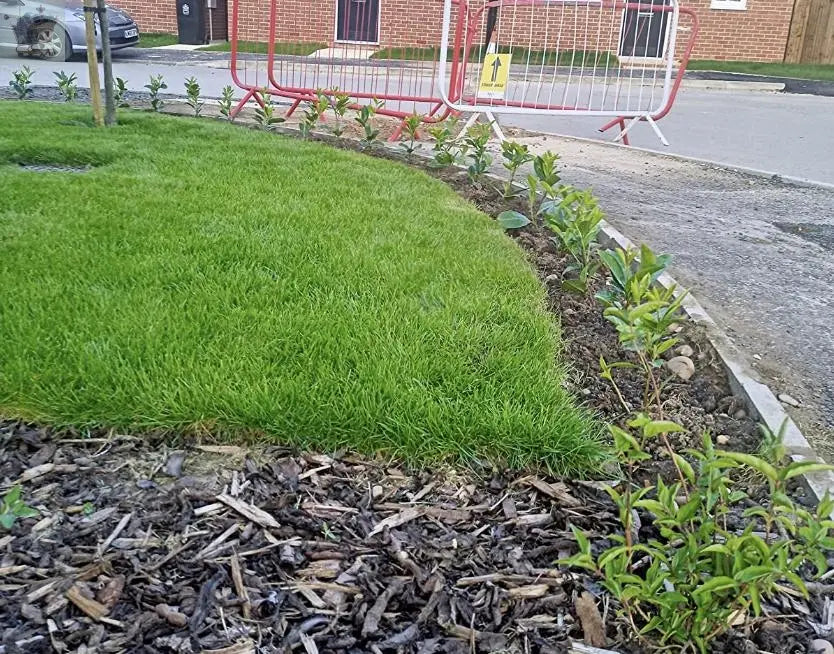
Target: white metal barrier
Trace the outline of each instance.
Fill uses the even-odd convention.
[[[677,0],[487,0],[470,2],[462,34],[460,24],[452,24],[452,0],[445,0],[438,75],[440,96],[453,111],[490,114],[505,113],[612,117],[604,129],[620,125],[618,139],[628,143],[627,134],[639,121],[647,121],[665,146],[669,144],[655,122],[670,111],[697,34],[697,18],[693,11],[680,8]],[[675,59],[681,13],[689,17],[689,39],[680,52],[682,62],[675,74]],[[462,60],[458,69],[452,72],[448,62],[458,56]],[[462,55],[449,45],[452,37],[462,45]]]

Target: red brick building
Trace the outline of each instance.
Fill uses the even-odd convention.
[[[340,42],[358,42],[375,44],[381,47],[429,46],[439,44],[442,2],[438,0],[280,0],[280,15],[276,39],[281,42],[312,42],[334,45]],[[766,61],[783,61],[786,52],[794,7],[792,0],[684,0],[683,5],[696,10],[701,24],[701,31],[693,58],[704,59]],[[131,12],[143,31],[176,33],[176,4],[174,0],[116,0],[115,4]],[[269,0],[229,0],[228,16],[231,21],[231,2],[238,1],[240,16],[240,39],[251,41],[267,41]],[[617,51],[621,26],[613,26],[610,45],[612,51]],[[581,34],[574,34],[574,45],[581,45],[583,40]],[[638,54],[619,51],[619,55]],[[652,0],[658,5],[664,0]]]

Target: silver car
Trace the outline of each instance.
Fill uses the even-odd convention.
[[[30,55],[52,60],[67,61],[73,54],[86,52],[85,25],[83,4],[81,0],[0,0],[0,56]],[[107,15],[111,49],[119,49],[136,45],[139,40],[138,26],[126,12],[107,5]],[[96,35],[97,50],[101,49],[101,31],[97,24]]]

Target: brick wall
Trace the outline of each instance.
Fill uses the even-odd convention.
[[[175,0],[114,0],[113,5],[126,10],[137,23],[141,32],[162,33],[176,34],[177,30],[176,5]]]
[[[739,11],[710,9],[710,0],[686,0],[685,5],[696,10],[701,21],[701,32],[693,58],[708,59],[767,61],[781,61],[784,55],[792,11],[792,2],[788,0],[747,0],[747,10]],[[380,45],[385,46],[423,46],[440,44],[441,0],[380,0]],[[334,43],[336,0],[280,0],[277,40],[285,42],[311,42]],[[611,20],[613,12],[604,12],[603,24],[580,20],[575,29],[571,16],[572,9],[536,8],[541,13],[565,12],[560,49],[590,49],[607,47],[616,50],[619,37],[619,22]],[[175,0],[117,0],[118,4],[132,13],[143,31],[176,31]],[[268,32],[269,0],[228,0],[239,2],[241,40],[264,41]],[[530,20],[530,10],[520,7],[516,11],[516,33],[514,41],[519,42],[532,38],[533,43],[553,42],[554,20]],[[507,21],[505,16],[501,30],[506,35]],[[682,19],[682,28],[687,28],[688,20]],[[683,32],[681,42],[687,37]]]

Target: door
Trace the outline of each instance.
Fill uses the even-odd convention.
[[[670,11],[652,10],[648,7],[660,7],[668,5],[668,0],[641,0],[646,9],[628,9],[624,11],[623,23],[620,40],[619,55],[625,57],[658,58],[663,57],[667,28],[671,13]]]
[[[378,43],[379,21],[379,6],[380,0],[337,0],[337,14],[336,41],[344,41]]]
[[[16,57],[17,41],[17,37],[15,29],[20,18],[20,5],[19,0],[0,0],[0,57]]]

